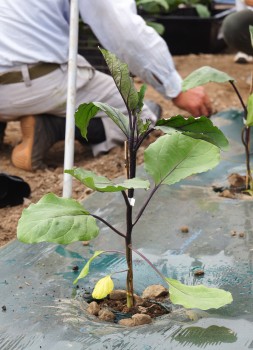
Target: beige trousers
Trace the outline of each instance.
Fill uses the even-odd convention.
[[[30,81],[27,65],[20,67],[23,74],[24,82],[14,84],[0,85],[0,121],[11,121],[16,120],[25,115],[29,115],[50,114],[58,116],[66,117],[67,82],[68,72],[67,64],[62,64],[60,68],[42,77]],[[106,103],[121,110],[126,115],[128,115],[126,108],[113,80],[110,76],[95,70],[91,66],[83,57],[78,56],[77,81],[76,108],[82,103],[93,102],[97,101]],[[106,141],[102,143],[92,146],[94,156],[102,152],[106,152],[115,146],[123,142],[125,137],[118,127],[104,114],[101,113],[97,115],[102,117],[106,135]],[[144,105],[142,117],[146,119],[150,119],[154,122],[156,118],[152,112]]]

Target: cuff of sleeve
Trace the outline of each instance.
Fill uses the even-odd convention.
[[[164,87],[164,92],[162,93],[166,96],[164,97],[171,99],[177,97],[182,90],[182,79],[180,75],[179,75],[177,71],[173,71],[169,76],[169,78],[168,82],[164,82],[163,89]]]

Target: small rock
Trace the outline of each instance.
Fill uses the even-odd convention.
[[[149,286],[143,291],[142,298],[147,299],[157,298],[159,297],[166,296],[168,295],[168,291],[164,286],[160,285],[153,285]]]
[[[195,321],[197,321],[199,318],[196,312],[192,310],[186,310],[185,312],[187,316],[188,316],[190,320]]]
[[[118,324],[129,327],[131,327],[135,326],[135,323],[133,319],[131,318],[127,318],[119,320]]]
[[[193,272],[195,276],[203,276],[204,274],[204,270],[200,268],[198,268],[193,271]]]
[[[82,244],[84,246],[88,246],[90,242],[91,241],[83,241]]]
[[[234,199],[235,197],[235,195],[228,190],[227,189],[225,190],[218,195],[221,197],[222,197]]]
[[[243,187],[245,186],[246,176],[240,176],[242,175],[235,173],[233,173],[228,176],[228,181],[230,185],[231,188]]]
[[[126,299],[126,291],[124,290],[113,290],[109,295],[110,299],[115,300],[121,300]]]
[[[188,226],[182,226],[180,229],[182,233],[188,233],[189,231],[189,230]]]
[[[122,300],[126,299],[126,291],[124,290],[113,290],[109,295],[110,299],[113,300]],[[136,306],[141,305],[142,305],[144,301],[143,300],[141,297],[136,294],[134,294],[134,301]]]
[[[240,238],[242,238],[246,235],[245,234],[244,232],[240,232],[239,235]]]
[[[7,309],[5,305],[2,306],[2,310],[4,313]]]
[[[230,235],[233,237],[237,235],[235,234],[237,234],[235,230],[232,230],[230,233]]]
[[[90,314],[98,316],[97,315],[99,314],[100,308],[98,304],[96,303],[98,302],[92,301],[89,305],[87,309],[87,312]]]
[[[90,189],[86,189],[85,192],[86,195],[90,195],[93,191]]]
[[[101,309],[98,314],[100,320],[107,321],[112,321],[116,318],[115,317],[114,313],[107,309]]]
[[[142,325],[151,323],[152,321],[151,317],[149,315],[141,314],[136,314],[132,316],[133,322],[134,320],[134,325]]]

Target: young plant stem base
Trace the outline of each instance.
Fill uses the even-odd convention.
[[[245,187],[246,185],[246,190],[253,189],[251,188],[252,184],[252,177],[250,165],[250,127],[244,127],[242,131],[242,141],[245,148],[246,164],[246,171],[247,169],[246,178],[246,182]]]
[[[128,240],[126,238],[126,257],[128,269],[126,282],[127,300],[127,307],[130,308],[134,306],[134,298],[133,279],[133,275],[132,256],[132,251],[129,247],[129,244],[131,244],[131,240],[128,244]]]

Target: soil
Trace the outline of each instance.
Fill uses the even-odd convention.
[[[113,300],[107,299],[100,303],[100,307],[106,307],[111,308],[115,311],[121,312],[127,314],[134,315],[141,312],[138,307],[139,306],[134,306],[130,308],[128,308],[126,304],[126,300],[122,301],[118,300]],[[148,310],[144,313],[152,318],[154,318],[169,313],[169,311],[162,306],[160,305],[156,302],[155,303],[151,301],[144,301],[142,305],[140,306]]]
[[[91,295],[87,293],[83,294],[83,298],[88,304],[87,311],[88,313],[97,317],[101,320],[121,324],[127,326],[131,326],[150,323],[152,319],[171,313],[171,304],[168,292],[165,288],[159,285],[152,285],[147,287],[143,293],[142,297],[134,294],[134,302],[136,304],[132,307],[127,307],[126,290],[115,290],[105,298],[99,300],[93,299]]]
[[[252,200],[252,192],[251,190],[247,190],[246,180],[246,176],[238,174],[239,173],[231,173],[227,178],[228,186],[226,187],[213,186],[213,191],[219,193],[220,198],[221,197],[233,199],[244,199]]]
[[[121,318],[131,318],[132,315],[140,313],[145,313],[145,315],[149,315],[152,318],[154,318],[170,313],[170,310],[165,306],[167,305],[163,303],[165,298],[162,298],[151,301],[149,300],[145,300],[141,305],[128,308],[126,304],[126,300],[110,300],[108,297],[101,302],[99,304],[100,308],[106,308],[113,311],[117,317],[116,318],[116,322]]]
[[[12,149],[21,139],[19,122],[9,122],[7,128],[3,148],[0,152],[0,171],[23,178],[31,186],[31,195],[29,199],[25,199],[24,204],[22,205],[0,209],[0,246],[16,238],[16,231],[17,223],[23,209],[32,202],[33,203],[37,202],[43,195],[49,192],[53,192],[58,195],[62,195],[64,148],[63,142],[59,142],[50,150],[46,161],[48,168],[44,170],[38,170],[32,173],[20,170],[12,166],[10,158]],[[175,65],[183,78],[196,69],[202,66],[210,66],[224,71],[236,79],[238,88],[245,101],[250,89],[249,82],[252,70],[252,64],[237,64],[233,62],[234,53],[223,53],[213,55],[209,54],[174,56]],[[95,158],[94,159],[89,148],[82,146],[76,142],[74,165],[78,167],[83,167],[112,179],[124,174],[124,152],[123,147],[119,147],[115,148],[105,155]],[[215,84],[211,83],[206,85],[206,89],[212,102],[215,111],[221,111],[232,108],[241,108],[239,101],[230,84]],[[185,112],[175,107],[172,102],[164,98],[149,86],[145,97],[154,101],[160,104],[163,108],[163,112],[162,116],[166,118],[177,114],[186,115]],[[88,189],[86,189],[75,180],[73,180],[73,199],[82,200],[92,192]],[[143,149],[141,149],[138,161],[140,165],[142,158]],[[141,82],[137,77],[136,82],[138,87]]]

